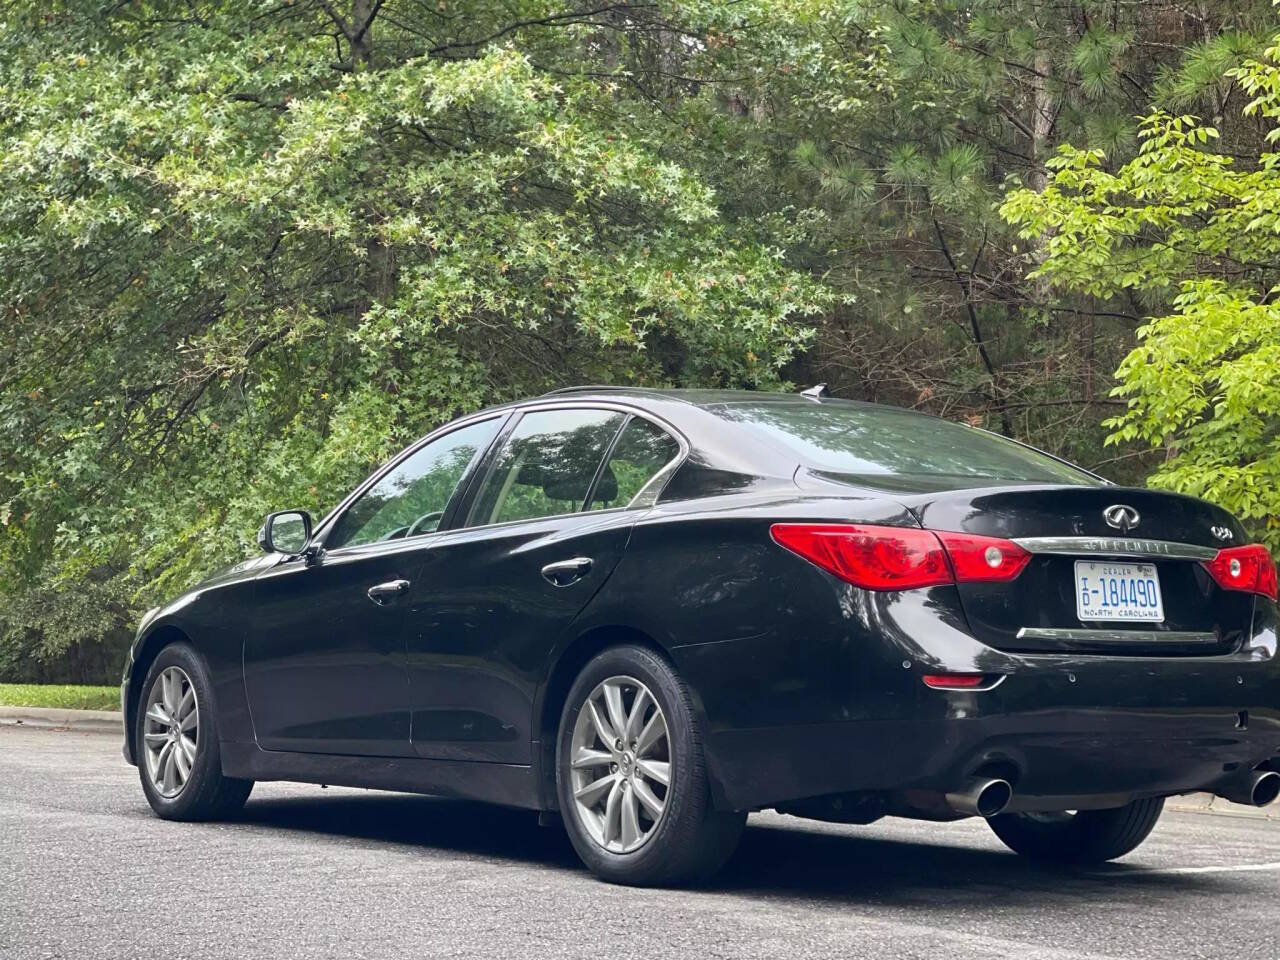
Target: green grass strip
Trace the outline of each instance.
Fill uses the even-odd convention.
[[[78,685],[32,684],[0,684],[0,706],[17,706],[96,710],[120,710],[119,687]]]

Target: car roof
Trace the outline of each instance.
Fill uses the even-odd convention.
[[[535,399],[540,400],[568,398],[579,399],[596,398],[600,399],[625,398],[633,401],[658,400],[682,402],[696,407],[705,408],[741,403],[768,403],[789,404],[834,403],[875,409],[898,410],[902,408],[864,402],[839,399],[826,396],[820,399],[799,394],[769,391],[695,388],[662,388],[600,385],[582,385],[554,390]]]

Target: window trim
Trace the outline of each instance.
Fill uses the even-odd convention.
[[[605,468],[612,456],[623,433],[627,427],[635,418],[635,414],[629,414],[624,416],[618,428],[607,446],[584,496],[578,512],[582,513],[599,511],[588,511],[588,507],[594,497]]]
[[[550,519],[582,515],[594,517],[653,506],[667,481],[688,458],[691,448],[685,436],[667,420],[630,404],[607,401],[576,402],[562,398],[557,400],[532,402],[515,410],[511,419],[501,429],[467,484],[467,489],[447,527],[442,523],[437,532],[505,528],[513,525],[534,523]],[[632,500],[623,506],[589,511],[580,508],[572,512],[491,523],[471,523],[471,516],[478,495],[488,478],[494,460],[519,422],[528,414],[552,410],[604,410],[628,414],[607,447],[588,492],[588,497],[593,493],[599,474],[627,424],[634,416],[646,420],[675,440],[679,448],[677,455],[647,482]],[[646,493],[651,493],[651,499],[645,502]]]
[[[316,526],[310,542],[318,545],[328,557],[341,558],[381,552],[395,546],[418,545],[426,538],[444,531],[453,518],[458,506],[469,487],[472,475],[489,455],[495,442],[505,434],[512,411],[505,410],[497,412],[485,411],[446,423],[401,451],[368,477],[350,493]],[[459,430],[490,421],[497,421],[497,429],[485,447],[474,456],[450,497],[440,523],[435,530],[416,534],[411,538],[346,545],[328,548],[326,543],[342,518],[354,503],[376,484],[425,447]]]

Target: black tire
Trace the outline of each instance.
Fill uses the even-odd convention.
[[[560,723],[556,757],[557,789],[562,819],[577,854],[595,875],[608,882],[638,886],[673,886],[705,882],[723,866],[736,847],[746,820],[746,812],[720,812],[713,807],[703,747],[703,738],[690,690],[666,661],[650,650],[635,646],[621,646],[602,651],[583,668],[568,694]],[[653,695],[667,722],[670,783],[665,796],[665,809],[642,846],[632,852],[616,853],[603,848],[584,827],[574,799],[569,766],[570,749],[575,723],[590,694],[602,681],[619,676],[640,680]]]
[[[1010,848],[1019,854],[1036,859],[1067,863],[1099,863],[1121,857],[1138,847],[1149,835],[1160,817],[1164,803],[1163,798],[1139,800],[1118,808],[1049,815],[1020,813],[1001,814],[987,821],[997,836]]]
[[[250,794],[255,781],[224,776],[221,769],[216,710],[208,671],[201,656],[188,643],[176,643],[164,648],[158,655],[148,671],[138,699],[138,706],[133,718],[135,753],[144,794],[155,813],[165,820],[198,821],[223,819],[239,811]],[[176,796],[166,797],[151,780],[146,751],[144,714],[150,693],[163,672],[169,667],[177,667],[186,675],[194,692],[199,716],[195,755],[187,779]]]

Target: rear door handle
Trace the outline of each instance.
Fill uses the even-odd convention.
[[[368,588],[367,595],[372,602],[382,605],[387,604],[396,597],[405,593],[410,585],[410,581],[399,579],[375,585]]]
[[[541,571],[543,577],[556,586],[567,586],[581,579],[588,574],[593,564],[593,559],[586,557],[578,557],[570,559],[552,563],[543,567]]]

